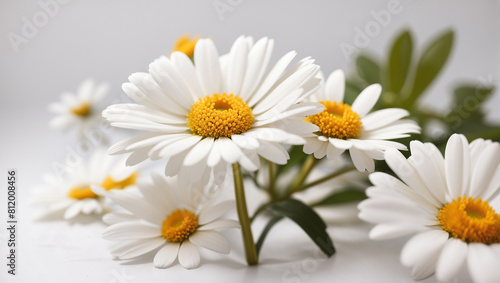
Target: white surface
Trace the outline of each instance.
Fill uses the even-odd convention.
[[[104,226],[98,223],[69,225],[63,222],[32,223],[29,202],[29,189],[40,183],[42,174],[51,170],[52,162],[63,162],[70,150],[75,149],[75,139],[46,127],[51,117],[45,107],[64,91],[74,91],[87,76],[110,82],[112,87],[108,102],[125,100],[120,87],[132,72],[145,71],[152,60],[163,54],[168,54],[176,38],[185,32],[213,37],[221,52],[227,52],[234,39],[242,33],[257,38],[268,36],[275,39],[274,61],[291,48],[297,50],[300,58],[311,55],[327,74],[338,67],[352,72],[352,64],[343,55],[339,47],[342,42],[352,44],[356,27],[363,28],[374,19],[370,12],[387,9],[388,1],[264,1],[234,0],[202,1],[128,1],[68,0],[25,44],[21,44],[17,53],[9,41],[8,33],[22,34],[23,17],[32,22],[34,15],[43,10],[38,1],[0,1],[0,97],[0,127],[2,131],[0,176],[10,168],[17,168],[19,173],[19,254],[18,277],[7,276],[5,263],[0,265],[0,282],[143,282],[148,278],[151,282],[178,281],[235,282],[239,281],[286,282],[411,282],[410,271],[399,264],[399,252],[404,241],[374,242],[366,240],[369,226],[365,224],[333,226],[328,230],[337,247],[337,253],[331,260],[315,259],[316,248],[299,229],[290,223],[280,223],[266,240],[259,267],[245,267],[239,232],[230,235],[234,250],[229,257],[207,254],[199,269],[187,271],[178,266],[163,270],[154,269],[147,257],[132,264],[122,265],[110,259],[106,242],[99,237]],[[451,26],[458,33],[452,56],[444,71],[426,94],[424,102],[438,109],[446,109],[452,85],[467,80],[497,84],[500,79],[498,69],[499,32],[498,1],[447,1],[401,1],[402,12],[392,15],[390,23],[374,36],[365,49],[380,55],[385,54],[390,40],[403,27],[410,27],[419,47],[433,35]],[[492,112],[500,103],[498,91],[488,105],[490,119],[498,121],[500,112]],[[1,185],[0,220],[5,223],[6,200],[5,185]],[[232,3],[232,9],[219,16],[213,4]],[[7,248],[3,239],[0,243],[0,257],[5,259]],[[6,239],[5,229],[0,229],[0,237]],[[132,279],[119,281],[123,273]],[[465,278],[457,282],[468,282]]]

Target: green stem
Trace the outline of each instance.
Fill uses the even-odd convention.
[[[244,188],[243,181],[243,177],[240,166],[237,162],[232,165],[233,168],[234,182],[237,210],[242,232],[242,237],[243,239],[245,252],[248,265],[256,265],[258,262],[258,258],[255,245],[253,239],[248,212],[246,204]]]
[[[319,179],[315,181],[305,185],[299,188],[298,191],[301,191],[306,189],[312,187],[329,180],[347,172],[351,171],[355,169],[355,167],[348,167],[338,171]]]
[[[309,155],[306,160],[302,168],[297,177],[290,186],[287,194],[288,196],[299,190],[300,187],[302,186],[309,174],[311,172],[318,160],[312,155]]]

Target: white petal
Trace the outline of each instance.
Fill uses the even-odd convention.
[[[72,205],[67,208],[64,214],[64,219],[71,219],[73,218],[80,213],[84,205],[84,202],[80,201],[77,201]]]
[[[479,160],[475,164],[474,168],[471,168],[472,172],[470,183],[470,191],[468,195],[472,196],[473,198],[482,197],[482,193],[486,191],[490,182],[494,177],[495,172],[497,168],[500,163],[500,145],[497,143],[493,143],[485,147],[478,158]]]
[[[343,71],[339,69],[331,73],[327,80],[325,84],[325,96],[324,100],[340,102],[343,102],[344,98],[345,84],[345,75]]]
[[[179,250],[178,260],[179,260],[180,265],[187,269],[190,269],[198,267],[200,262],[200,255],[198,250],[197,247],[188,240],[184,240],[186,241],[183,241]]]
[[[318,150],[324,142],[317,139],[319,138],[315,137],[312,137],[314,138],[307,138],[303,148],[304,153],[309,154],[311,154]]]
[[[183,165],[186,166],[191,166],[196,164],[201,161],[204,157],[206,157],[212,148],[214,143],[214,139],[212,138],[205,138],[195,145],[189,152],[184,160]]]
[[[439,257],[436,268],[436,277],[441,281],[448,281],[455,277],[462,268],[465,262],[467,254],[467,244],[459,239],[450,238],[446,243]]]
[[[216,143],[219,143],[218,148],[222,157],[227,163],[232,164],[238,161],[243,152],[241,150],[231,139],[222,137],[217,140]]]
[[[366,115],[362,120],[363,130],[368,131],[377,129],[385,126],[391,123],[404,117],[409,116],[409,112],[407,110],[398,108],[388,108],[376,111],[375,111]]]
[[[121,222],[108,227],[103,231],[102,236],[104,239],[117,241],[124,240],[133,240],[138,239],[153,238],[161,236],[161,230],[157,227],[153,227],[142,223],[136,222]]]
[[[196,230],[200,231],[209,230],[220,229],[235,228],[239,228],[241,227],[238,221],[229,219],[219,219],[221,220],[216,220],[205,225],[203,225]]]
[[[314,152],[314,156],[316,159],[320,159],[324,157],[326,155],[329,144],[328,142],[322,142],[320,147]]]
[[[204,92],[197,77],[196,70],[190,58],[185,54],[181,52],[173,52],[170,57],[171,58],[171,62],[177,69],[184,79],[187,86],[190,90],[190,92],[194,101],[205,96]]]
[[[335,147],[330,143],[328,143],[327,152],[327,159],[332,159],[336,158],[342,154],[345,150],[344,149],[340,149],[336,147]]]
[[[334,146],[340,149],[347,150],[345,149],[350,149],[353,145],[352,141],[340,139],[334,138],[329,138],[330,143]]]
[[[486,283],[493,282],[498,282],[500,275],[500,244],[487,245],[480,243],[470,243],[468,247],[468,252],[467,261],[469,272],[474,282],[482,282]]]
[[[222,85],[221,74],[221,70],[219,60],[219,58],[216,47],[211,39],[199,39],[195,47],[194,54],[195,69],[196,67],[197,74],[205,95],[210,95],[214,93],[220,93]]]
[[[428,261],[435,257],[442,248],[448,239],[449,236],[447,232],[440,230],[432,230],[425,232],[421,233],[414,236],[406,243],[402,250],[401,255],[401,261],[403,265],[408,266],[412,266],[417,264],[421,262]]]
[[[240,36],[234,43],[229,53],[229,58],[227,71],[225,84],[226,82],[225,90],[228,93],[239,95],[243,82],[246,72],[249,48],[244,36]]]
[[[274,44],[274,41],[265,37],[257,41],[250,51],[248,55],[248,64],[246,72],[240,93],[240,97],[242,97],[244,101],[249,101],[249,100],[261,81],[268,66]]]
[[[398,151],[394,149],[388,149],[385,153],[385,158],[386,162],[394,173],[402,180],[411,188],[417,193],[424,198],[431,204],[436,207],[441,207],[442,205],[428,189],[425,185],[415,169],[402,154]]]
[[[353,103],[351,108],[355,112],[362,118],[371,110],[378,100],[382,91],[382,87],[378,84],[372,84],[363,90],[358,96]]]
[[[290,63],[296,55],[296,51],[292,51],[282,56],[278,61],[273,67],[266,75],[262,83],[251,98],[248,103],[248,107],[254,107],[256,103],[260,101],[260,100],[269,90],[273,86],[277,80],[282,74],[286,68]]]
[[[253,137],[245,135],[233,135],[231,138],[233,142],[234,142],[240,147],[243,149],[252,150],[256,149],[259,147],[259,143],[257,139]]]
[[[381,240],[385,240],[392,239],[412,234],[422,231],[424,229],[423,227],[407,223],[403,223],[399,222],[400,223],[383,224],[379,224],[370,230],[369,235],[370,239]]]
[[[214,231],[197,231],[190,236],[189,239],[192,243],[198,246],[220,253],[225,254],[229,254],[231,248],[229,242],[222,236],[218,233]]]
[[[147,253],[159,247],[166,242],[163,237],[156,237],[158,238],[141,239],[137,241],[128,242],[128,243],[124,245],[119,247],[119,250],[116,249],[111,253],[116,255],[120,259],[129,259],[137,257]]]
[[[207,224],[215,220],[229,211],[233,209],[235,209],[235,201],[233,200],[227,200],[229,201],[225,201],[213,206],[205,206],[202,210],[198,216],[198,222],[199,226]]]
[[[287,160],[289,159],[289,155],[287,151],[285,150],[281,144],[279,144],[267,142],[262,141],[260,146],[257,150],[257,153],[264,158],[268,160],[277,164],[283,165],[286,164]]]
[[[355,166],[358,171],[363,172],[365,171],[365,169],[369,172],[373,172],[375,168],[375,165],[373,159],[371,158],[366,154],[362,151],[354,147],[349,150],[350,154],[350,155]]]
[[[126,213],[114,212],[113,212],[105,214],[102,219],[105,224],[111,225],[122,222],[130,221],[134,220],[138,220],[140,218],[138,218],[134,215]]]
[[[409,163],[415,168],[431,194],[433,194],[436,199],[442,203],[445,203],[447,190],[446,177],[442,173],[440,166],[443,161],[441,155],[434,154],[434,150],[437,150],[434,145],[428,144],[425,145],[419,141],[410,142],[411,155],[408,159]],[[429,146],[434,147],[434,149],[430,149]]]
[[[165,268],[170,266],[174,262],[177,257],[179,251],[180,245],[180,243],[168,243],[168,244],[161,248],[156,254],[153,261],[156,268]]]
[[[259,169],[260,167],[260,159],[257,153],[253,150],[242,150],[243,154],[240,157],[239,163],[244,169],[248,171],[253,172]]]
[[[463,135],[453,134],[449,139],[446,146],[445,155],[445,163],[446,177],[451,198],[454,199],[465,194],[468,186],[470,171],[469,158],[470,160],[469,148],[467,140]]]

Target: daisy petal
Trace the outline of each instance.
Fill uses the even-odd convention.
[[[159,247],[165,243],[165,239],[162,237],[155,238],[141,239],[137,241],[128,242],[126,245],[120,246],[120,250],[116,250],[112,251],[112,254],[116,254],[119,259],[131,259],[140,256],[149,252]],[[118,255],[117,252],[121,252]]]
[[[474,282],[497,282],[500,277],[500,269],[498,268],[500,265],[500,244],[487,245],[480,243],[470,243],[468,248],[468,252],[467,261],[469,272]]]
[[[178,258],[180,265],[187,269],[190,269],[198,267],[200,262],[200,255],[197,247],[193,244],[188,240],[183,241],[180,247],[179,252]]]
[[[113,212],[105,214],[102,219],[104,223],[109,224],[107,225],[112,225],[117,223],[131,221],[135,220],[139,220],[139,218],[138,218],[134,215],[126,213],[114,212]]]
[[[325,84],[325,100],[332,101],[341,102],[344,100],[345,80],[345,75],[343,71],[341,70],[335,70],[335,71],[331,73],[327,80]]]
[[[102,234],[102,238],[109,240],[113,240],[117,241],[138,239],[153,238],[161,236],[161,230],[157,227],[153,227],[142,223],[136,222],[122,222],[113,225],[106,228]]]
[[[363,90],[358,96],[353,103],[351,108],[355,112],[362,118],[371,110],[378,100],[382,91],[382,87],[378,84],[372,84]]]
[[[371,158],[361,150],[358,149],[354,147],[352,147],[349,151],[353,162],[355,166],[358,171],[363,172],[366,170],[369,172],[373,172],[375,168],[375,165],[373,159]]]
[[[235,228],[239,228],[241,227],[238,221],[229,219],[220,219],[209,223],[199,227],[197,230],[199,231],[210,230],[218,229]]]
[[[206,157],[211,150],[213,146],[214,142],[214,138],[205,138],[195,145],[189,152],[186,156],[183,163],[184,166],[191,166],[196,164],[205,157]]]
[[[64,219],[71,219],[73,218],[80,213],[84,205],[84,202],[75,202],[75,203],[67,208],[64,214]]]
[[[447,232],[440,230],[433,230],[424,232],[412,237],[405,245],[402,250],[401,255],[401,261],[403,265],[408,266],[412,266],[422,262],[428,261],[436,255],[440,251],[447,241],[449,236]]]
[[[449,139],[446,146],[445,157],[445,162],[446,178],[451,198],[454,199],[465,194],[468,186],[470,170],[469,163],[470,156],[468,143],[466,139],[463,135],[453,134]]]
[[[177,257],[178,253],[179,253],[180,243],[168,243],[168,244],[162,247],[156,254],[153,261],[156,268],[165,268],[170,266],[174,262]]]
[[[216,205],[209,207],[207,206],[203,208],[203,209],[198,216],[198,223],[200,226],[211,222],[223,215],[229,211],[235,208],[235,201],[233,200],[229,200],[220,203]]]
[[[198,246],[220,253],[225,254],[229,254],[231,248],[229,242],[222,236],[218,233],[214,231],[197,231],[190,236],[189,239],[192,243]]]
[[[461,270],[465,262],[468,248],[467,244],[459,239],[450,238],[446,243],[441,253],[437,262],[436,271],[436,277],[441,281],[448,281],[455,277],[457,273]]]

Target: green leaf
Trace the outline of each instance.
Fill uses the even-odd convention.
[[[499,125],[493,125],[485,121],[484,116],[485,116],[481,108],[482,104],[490,97],[494,90],[494,87],[484,87],[478,86],[466,85],[455,88],[452,110],[444,117],[444,121],[448,124],[452,131],[461,133],[465,135],[470,139],[480,138],[479,137],[496,140],[500,139],[500,129]]]
[[[342,204],[351,202],[362,201],[360,200],[366,199],[366,194],[358,189],[354,189],[350,188],[339,192],[336,192],[327,197],[314,206],[333,205]]]
[[[335,254],[335,249],[331,240],[326,230],[326,225],[316,212],[311,208],[298,200],[289,198],[282,201],[271,206],[271,210],[278,215],[284,216],[289,218],[302,228],[316,245],[328,256]]]
[[[259,237],[257,244],[256,242],[256,247],[257,255],[259,255],[260,251],[260,250],[267,235],[271,228],[282,219],[283,219],[283,216],[276,216],[272,218],[271,218],[267,225],[266,225],[264,229]]]
[[[446,62],[448,58],[452,48],[454,37],[453,31],[447,31],[428,46],[423,53],[418,63],[416,71],[412,89],[405,103],[407,109],[411,108],[419,97],[437,76]]]
[[[407,79],[408,72],[411,64],[413,47],[412,39],[411,35],[409,31],[404,31],[396,40],[393,45],[391,49],[389,54],[387,70],[388,78],[388,86],[389,90],[395,93],[399,93],[401,90]]]
[[[366,56],[362,55],[361,55],[357,57],[356,62],[356,66],[358,75],[368,83],[371,84],[377,83],[381,83],[381,69],[377,63],[373,60]]]
[[[344,99],[344,103],[346,103],[350,105],[352,105],[352,104],[357,96],[358,96],[365,86],[361,86],[353,81],[349,80],[346,80],[345,89]]]

